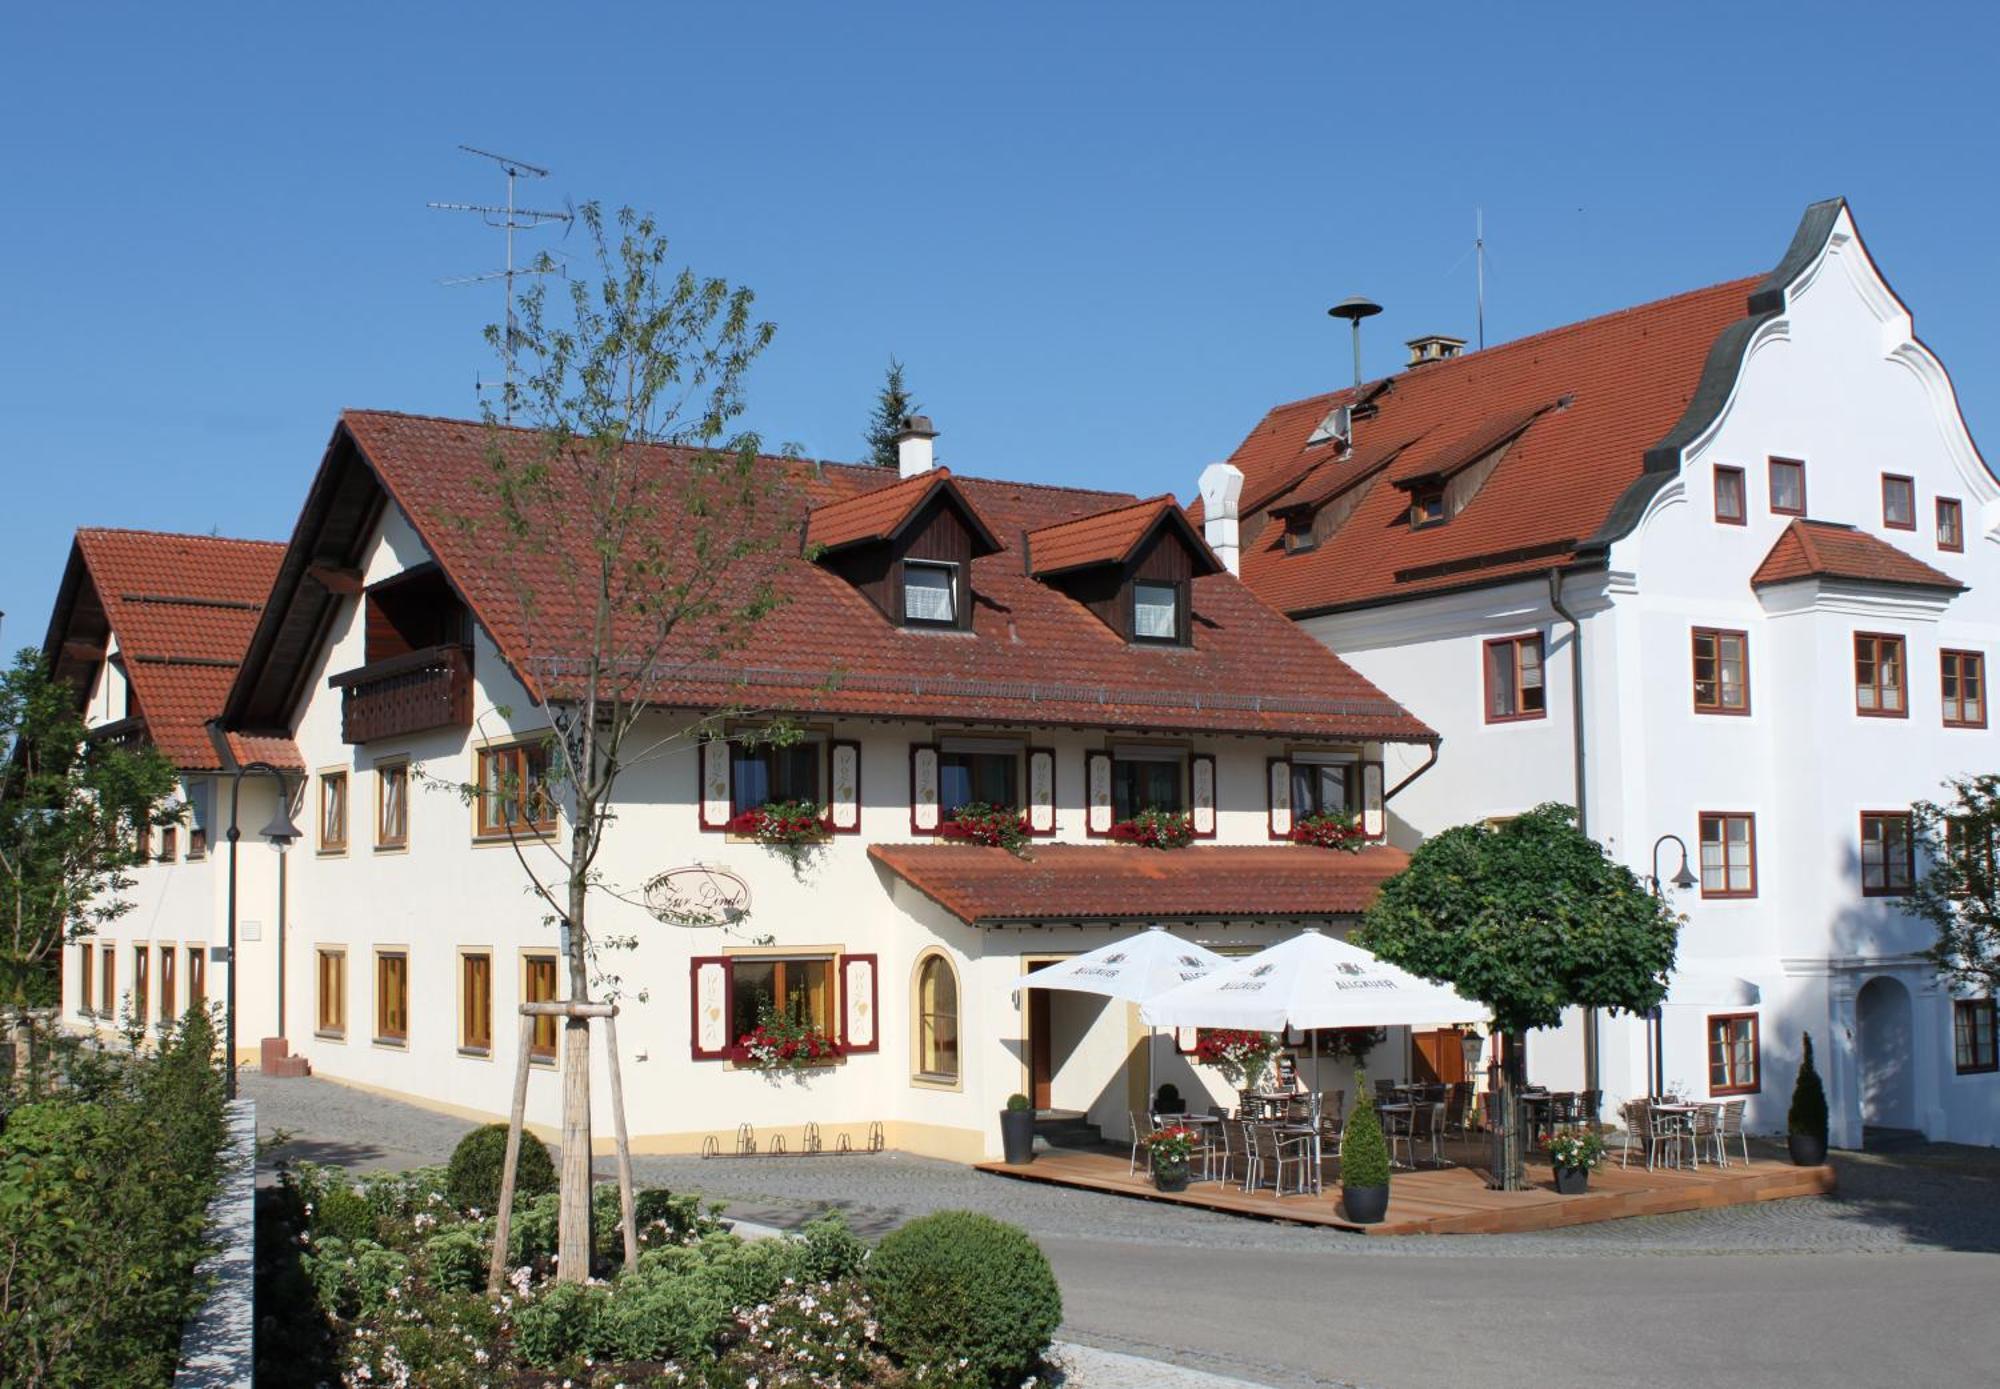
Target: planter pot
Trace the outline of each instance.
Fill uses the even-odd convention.
[[[1788,1138],[1789,1153],[1792,1163],[1801,1166],[1816,1166],[1824,1164],[1826,1157],[1826,1140],[1816,1135],[1791,1134]]]
[[[1371,1224],[1380,1222],[1386,1214],[1390,1189],[1387,1183],[1378,1186],[1366,1187],[1343,1186],[1341,1205],[1347,1219],[1356,1223]]]
[[[1189,1182],[1189,1169],[1186,1163],[1155,1162],[1151,1171],[1156,1189],[1165,1192],[1181,1192],[1187,1189]]]
[[[1587,1190],[1589,1169],[1582,1167],[1556,1167],[1554,1171],[1555,1189],[1559,1194],[1570,1195],[1583,1194]]]
[[[1032,1109],[1004,1110],[1000,1114],[1004,1161],[1010,1165],[1023,1165],[1031,1162],[1034,1156],[1035,1114]]]

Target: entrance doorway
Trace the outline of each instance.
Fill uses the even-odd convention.
[[[1030,989],[1027,993],[1027,1045],[1030,1101],[1036,1112],[1047,1111],[1053,1107],[1051,1100],[1053,1069],[1050,990]]]
[[[1418,1083],[1456,1084],[1465,1080],[1463,1030],[1458,1027],[1411,1033],[1411,1078]]]
[[[1886,975],[1869,979],[1856,996],[1856,1056],[1864,1128],[1915,1129],[1913,1008],[1908,990],[1902,982]]]

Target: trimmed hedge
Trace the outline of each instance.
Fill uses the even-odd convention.
[[[1043,1252],[1023,1230],[969,1211],[944,1211],[912,1221],[884,1238],[866,1265],[866,1283],[875,1302],[884,1344],[906,1365],[936,1366],[965,1361],[968,1379],[1001,1389],[1033,1372],[1062,1319],[1061,1293]]]
[[[509,1129],[507,1124],[495,1123],[473,1130],[456,1146],[447,1169],[447,1190],[453,1202],[461,1208],[491,1213],[498,1207]],[[523,1132],[516,1176],[515,1199],[517,1203],[556,1191],[558,1182],[555,1165],[546,1146],[531,1133]]]

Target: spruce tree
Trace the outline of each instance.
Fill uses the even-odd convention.
[[[893,468],[898,464],[897,435],[906,416],[919,413],[922,409],[906,388],[903,364],[892,356],[864,437],[869,452],[865,461],[877,466]]]

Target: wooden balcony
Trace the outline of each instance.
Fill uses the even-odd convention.
[[[343,690],[343,738],[350,746],[445,727],[470,728],[472,720],[472,657],[468,647],[454,645],[428,648],[391,657],[330,677],[329,686]]]

